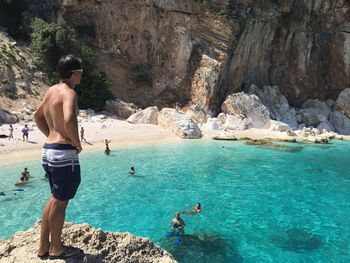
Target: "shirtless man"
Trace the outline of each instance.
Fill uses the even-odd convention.
[[[81,68],[81,60],[71,55],[67,55],[60,59],[57,67],[60,77],[59,83],[49,88],[44,97],[42,102],[33,116],[38,127],[47,138],[42,151],[43,167],[48,176],[52,195],[43,210],[38,257],[43,258],[47,257],[50,259],[66,259],[72,257],[79,257],[83,255],[83,251],[77,248],[64,246],[61,240],[62,230],[65,218],[65,214],[68,201],[74,197],[80,183],[80,168],[78,155],[82,150],[78,132],[77,113],[78,115],[77,95],[74,89],[75,85],[80,83],[83,70]]]
[[[175,212],[175,216],[176,216],[173,220],[172,218],[171,224],[172,222],[173,231],[179,233],[179,234],[183,234],[184,232],[184,228],[186,224],[185,223],[181,217],[180,218],[180,214],[179,212]]]

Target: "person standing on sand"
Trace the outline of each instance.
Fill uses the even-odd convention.
[[[86,142],[86,139],[84,137],[84,132],[85,132],[83,127],[81,127],[80,133],[81,143],[82,141]]]
[[[23,136],[23,141],[28,141],[29,129],[26,123],[25,126],[22,130]]]
[[[13,139],[13,129],[14,131],[12,124],[10,124],[9,127],[9,133],[10,131],[8,138],[10,139],[8,140]]]
[[[46,93],[40,105],[34,115],[35,121],[39,129],[47,138],[42,150],[43,168],[48,175],[52,195],[43,210],[40,238],[40,242],[37,256],[42,259],[47,257],[50,259],[64,259],[83,256],[84,252],[77,248],[64,246],[61,240],[62,231],[65,218],[65,214],[68,203],[75,195],[81,180],[80,175],[80,168],[78,155],[82,150],[79,138],[77,116],[78,112],[77,99],[77,95],[74,89],[75,85],[80,83],[83,71],[81,68],[81,60],[71,55],[61,57],[57,68],[59,73],[60,79],[59,83],[49,88]]]

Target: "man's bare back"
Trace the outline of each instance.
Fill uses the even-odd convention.
[[[66,83],[60,83],[49,88],[45,95],[42,103],[38,109],[36,115],[44,117],[48,130],[47,139],[47,143],[53,143],[70,144],[80,150],[81,148],[78,133],[78,129],[77,116],[78,112],[77,103],[77,96],[75,91],[70,88]]]

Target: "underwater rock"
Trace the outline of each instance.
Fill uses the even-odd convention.
[[[271,240],[273,244],[282,249],[296,252],[300,253],[305,252],[312,251],[321,247],[323,243],[323,238],[319,235],[313,234],[306,231],[302,229],[296,228],[287,229],[284,233],[279,233],[281,234],[271,236]]]

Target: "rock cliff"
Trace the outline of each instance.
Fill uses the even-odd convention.
[[[349,2],[345,0],[277,0],[271,1],[257,0],[179,0],[175,1],[153,0],[118,1],[106,0],[47,0],[43,1],[33,0],[26,16],[40,15],[52,20],[59,20],[63,19],[76,28],[82,38],[95,47],[99,54],[99,67],[107,72],[113,83],[113,93],[117,98],[144,106],[156,105],[163,107],[179,101],[184,105],[195,104],[211,115],[219,113],[221,105],[227,95],[244,90],[253,83],[260,87],[267,85],[278,85],[291,106],[299,107],[309,98],[324,101],[336,98],[342,90],[350,84],[350,21]]]
[[[84,258],[74,260],[70,259],[66,261],[62,260],[50,260],[50,262],[68,262],[75,263],[86,262],[90,263],[117,262],[134,263],[138,262],[149,263],[177,263],[170,254],[154,244],[149,239],[136,237],[128,233],[117,233],[105,232],[100,229],[93,228],[87,224],[79,224],[65,223],[63,231],[63,238],[66,245],[72,245],[84,250],[85,254]],[[41,260],[36,256],[39,239],[40,228],[40,224],[36,224],[33,228],[27,231],[16,233],[11,239],[5,240],[0,240],[0,262],[5,263],[26,263],[31,262],[33,263],[46,262]]]

